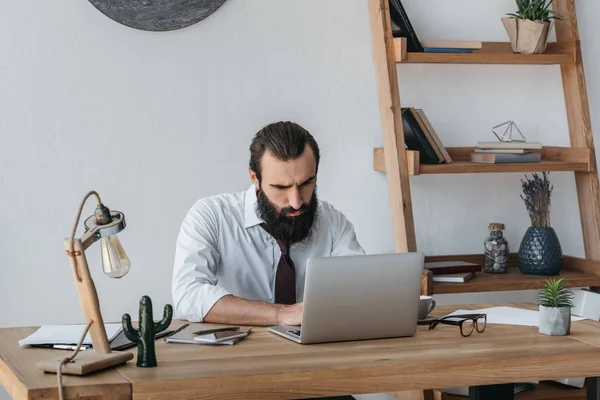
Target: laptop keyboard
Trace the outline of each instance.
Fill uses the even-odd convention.
[[[301,330],[299,329],[297,330],[293,330],[287,331],[290,333],[294,335],[297,335],[299,338],[301,335]]]

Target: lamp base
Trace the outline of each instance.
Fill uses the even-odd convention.
[[[83,375],[103,369],[122,364],[132,359],[135,356],[129,352],[125,352],[97,353],[92,350],[86,350],[78,353],[73,361],[64,365],[62,369],[62,374],[77,375]],[[38,362],[35,368],[46,372],[57,373],[58,362],[65,357],[54,357],[54,358]]]

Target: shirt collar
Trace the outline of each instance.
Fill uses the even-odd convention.
[[[245,199],[245,228],[249,228],[260,224],[264,221],[256,215],[256,210],[257,199],[256,188],[254,185],[251,185],[246,192]]]

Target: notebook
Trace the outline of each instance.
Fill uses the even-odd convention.
[[[33,333],[25,338],[19,340],[19,345],[22,347],[34,345],[76,345],[79,341],[87,325],[81,324],[76,325],[43,325]],[[122,325],[117,323],[111,324],[104,324],[109,342],[115,339],[122,330]],[[91,346],[92,342],[89,330],[82,343],[83,346]]]
[[[202,323],[190,323],[188,326],[172,335],[168,336],[164,338],[165,342],[170,343],[196,344],[211,345],[232,345],[243,339],[247,334],[243,337],[216,343],[208,343],[195,341],[193,337],[197,336],[200,332],[205,332],[209,330],[223,328],[240,329],[236,326],[218,325],[214,325]]]

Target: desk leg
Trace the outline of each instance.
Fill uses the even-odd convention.
[[[514,400],[514,384],[510,384],[491,385],[479,386],[475,386],[469,387],[469,400]],[[600,400],[600,399],[593,399],[596,400]]]
[[[596,377],[589,377],[587,378],[586,379],[586,384],[587,400],[600,400],[600,378]]]

